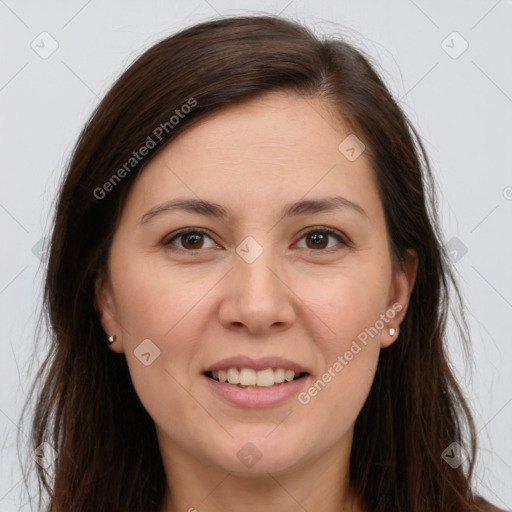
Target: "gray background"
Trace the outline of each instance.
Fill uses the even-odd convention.
[[[512,336],[512,245],[511,241],[512,197],[512,4],[511,0],[451,1],[402,0],[386,1],[253,1],[199,0],[186,3],[174,1],[30,1],[0,0],[0,46],[1,158],[0,221],[2,230],[0,288],[1,339],[0,386],[0,512],[27,510],[16,449],[16,433],[26,442],[27,426],[19,424],[19,413],[42,352],[34,352],[34,334],[40,300],[42,274],[38,255],[50,226],[49,216],[61,174],[83,124],[116,77],[138,55],[156,41],[184,27],[214,17],[262,12],[279,13],[305,23],[320,33],[338,33],[371,54],[380,67],[386,81],[423,138],[440,187],[440,215],[465,299],[473,342],[473,364],[467,361],[456,338],[449,341],[454,366],[474,411],[480,444],[476,483],[478,492],[500,507],[512,510],[512,456],[511,430],[512,418]]]

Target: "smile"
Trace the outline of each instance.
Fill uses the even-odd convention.
[[[202,377],[212,393],[223,402],[241,408],[250,409],[275,407],[296,396],[308,386],[311,379],[310,373],[288,374],[288,381],[285,374],[283,381],[278,383],[286,372],[283,368],[261,370],[257,372],[251,369],[243,368],[239,371],[235,367],[233,372],[231,368],[229,370],[203,373]],[[259,382],[263,382],[267,385],[262,386],[258,385],[258,374],[262,375]],[[228,373],[232,381],[241,380],[237,383],[229,383],[228,378]],[[255,384],[244,384],[240,382],[255,382]],[[213,378],[215,373],[217,378]],[[225,379],[221,382],[220,378]]]
[[[233,367],[226,370],[213,371],[204,373],[206,376],[221,383],[226,383],[237,386],[241,388],[250,389],[267,388],[282,384],[286,382],[290,382],[300,378],[306,374],[303,372],[296,372],[293,370],[281,368],[269,368],[258,371],[251,368],[237,368]]]

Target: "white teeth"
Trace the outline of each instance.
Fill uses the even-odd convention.
[[[268,387],[274,385],[275,381],[274,375],[274,371],[271,369],[265,369],[267,370],[258,371],[257,373],[256,380],[256,384],[259,386],[264,387]]]
[[[234,385],[247,386],[270,387],[276,384],[280,384],[286,381],[289,382],[299,375],[292,370],[286,370],[283,368],[274,369],[270,368],[258,371],[248,368],[241,368],[240,370],[236,368],[230,368],[226,371],[222,370],[212,372],[213,378],[221,382],[227,382]]]
[[[239,384],[240,382],[240,373],[234,368],[230,368],[227,372],[227,381],[231,384]]]
[[[295,372],[291,370],[286,370],[285,373],[285,380],[288,381],[292,381],[295,375]]]
[[[239,373],[239,383],[244,386],[256,385],[256,374],[255,370],[244,368],[242,368]],[[237,369],[232,368],[229,370],[235,370],[233,371],[238,373]]]
[[[274,377],[275,383],[280,383],[284,382],[285,378],[285,370],[281,368],[277,368],[279,369],[274,370]]]

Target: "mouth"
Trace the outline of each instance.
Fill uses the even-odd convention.
[[[308,377],[309,373],[282,368],[268,368],[257,371],[251,368],[240,368],[232,367],[226,370],[208,371],[204,372],[205,376],[217,382],[227,384],[244,389],[263,389],[274,388],[284,386],[288,383]]]
[[[262,358],[252,358],[244,355],[240,355],[216,362],[203,370],[202,376],[210,391],[221,400],[237,407],[246,409],[275,407],[285,403],[290,400],[306,387],[312,378],[310,369],[292,360],[276,356],[270,356]]]

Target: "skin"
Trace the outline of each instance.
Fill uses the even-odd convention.
[[[417,256],[409,251],[403,266],[393,265],[383,209],[366,152],[351,162],[337,148],[351,131],[331,114],[325,102],[276,92],[221,110],[181,134],[149,163],[129,193],[110,251],[107,277],[97,285],[96,303],[105,333],[117,335],[111,350],[125,354],[137,395],[155,422],[169,489],[162,512],[243,510],[272,512],[294,510],[359,511],[364,509],[348,488],[348,467],[354,424],[370,390],[380,351],[398,339],[388,329],[400,327],[416,277]],[[207,366],[224,358],[243,354],[251,357],[280,356],[305,365],[311,372],[305,391],[349,349],[354,339],[398,303],[402,307],[368,343],[305,405],[294,396],[275,406],[252,410],[232,405],[211,391],[202,374]],[[150,208],[178,197],[210,200],[232,210],[226,221],[180,210],[162,213],[141,224],[141,218]],[[284,204],[339,195],[363,207],[365,215],[348,208],[284,218],[279,215]],[[250,264],[237,254],[236,247],[249,235],[264,249],[261,255]],[[159,348],[161,354],[147,367],[133,352],[147,338]],[[248,441],[257,447],[262,457],[249,468],[236,455]],[[324,243],[304,233],[327,227],[337,230],[350,243],[346,244],[330,234]],[[207,229],[209,235],[198,238],[176,237],[171,244],[169,235],[187,227]]]

